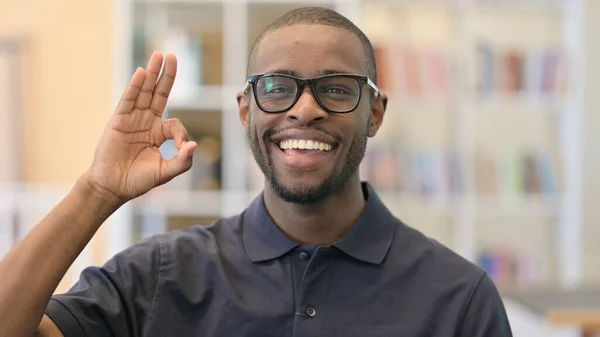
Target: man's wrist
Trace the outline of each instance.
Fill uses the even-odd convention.
[[[114,212],[126,202],[121,199],[115,193],[108,190],[95,183],[90,179],[89,175],[86,171],[76,182],[72,192],[81,200],[84,202],[94,202],[104,206],[110,212]]]

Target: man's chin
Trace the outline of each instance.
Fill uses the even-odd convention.
[[[290,203],[305,205],[308,204],[313,204],[321,201],[331,195],[333,191],[331,187],[326,182],[316,183],[306,183],[298,182],[294,183],[278,181],[271,182],[272,188],[276,195],[284,201]]]

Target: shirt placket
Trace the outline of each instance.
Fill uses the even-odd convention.
[[[318,287],[321,282],[325,282],[327,266],[327,248],[317,248],[310,246],[301,247],[294,260],[296,296],[295,313],[292,337],[312,337],[320,335],[323,326],[322,321],[323,313],[325,309],[323,305],[322,295]]]

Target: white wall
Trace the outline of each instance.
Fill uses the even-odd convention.
[[[537,314],[532,312],[520,305],[508,299],[504,299],[512,330],[513,336],[518,337],[522,336],[525,337],[577,337],[581,336],[580,328],[572,326],[555,326],[545,321],[544,318]]]
[[[582,125],[583,165],[583,201],[582,205],[583,217],[583,282],[600,284],[600,159],[600,31],[600,0],[585,0],[585,23],[586,34],[584,40],[585,55],[584,66],[585,71],[584,96],[584,107]]]

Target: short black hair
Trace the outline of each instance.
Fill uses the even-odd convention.
[[[344,16],[333,10],[321,7],[301,7],[289,11],[281,16],[271,23],[263,30],[254,43],[248,60],[247,69],[247,76],[250,75],[250,70],[251,66],[254,61],[260,43],[268,33],[275,31],[281,28],[301,24],[317,24],[330,26],[347,30],[359,38],[363,47],[365,53],[367,64],[367,76],[377,85],[377,73],[376,62],[373,47],[370,41],[364,33],[354,23]]]

